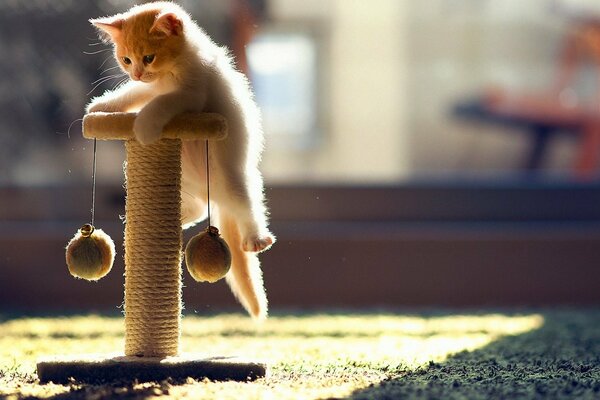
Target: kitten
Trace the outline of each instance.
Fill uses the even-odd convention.
[[[216,45],[179,5],[168,2],[155,2],[133,7],[127,12],[110,17],[89,20],[98,30],[102,39],[113,44],[115,56],[121,68],[131,78],[127,83],[92,100],[86,108],[86,112],[138,112],[134,125],[135,138],[143,145],[151,144],[159,139],[163,128],[174,116],[185,111],[214,112],[222,114],[228,121],[228,138],[210,143],[211,212],[222,235],[229,245],[232,253],[232,267],[226,278],[232,290],[249,313],[258,319],[266,316],[267,302],[257,253],[266,250],[274,243],[275,239],[268,229],[267,212],[264,202],[263,183],[258,167],[263,144],[262,131],[259,112],[245,76],[236,70],[227,50]],[[207,210],[205,141],[183,141],[182,150],[182,223],[186,228],[205,218]]]

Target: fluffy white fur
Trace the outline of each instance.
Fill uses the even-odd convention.
[[[236,70],[227,50],[216,45],[200,27],[177,5],[167,2],[157,2],[134,7],[128,12],[111,17],[91,20],[105,40],[114,43],[115,55],[121,67],[131,78],[127,83],[92,100],[85,111],[89,112],[138,111],[133,130],[137,140],[143,144],[150,144],[159,139],[163,128],[174,116],[185,111],[216,112],[226,117],[229,129],[227,140],[210,143],[211,214],[232,251],[232,267],[226,279],[242,304],[256,318],[266,317],[267,304],[257,252],[270,248],[275,239],[268,229],[267,212],[264,202],[263,181],[258,166],[263,145],[263,137],[259,112],[245,76]],[[182,150],[182,223],[185,228],[205,219],[207,210],[205,141],[185,141]],[[144,63],[143,55],[147,51],[136,36],[148,35],[159,47],[161,38],[170,46],[170,58]],[[151,28],[140,30],[149,16],[153,19]],[[137,45],[141,49],[130,54]]]

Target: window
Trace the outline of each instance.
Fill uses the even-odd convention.
[[[258,34],[248,48],[248,61],[256,99],[262,112],[265,133],[270,136],[272,145],[296,148],[310,147],[316,141],[318,113],[316,88],[317,74],[317,56],[316,43],[309,35],[298,33],[267,33]]]

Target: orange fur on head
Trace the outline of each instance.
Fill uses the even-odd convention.
[[[172,71],[178,57],[181,53],[184,42],[182,37],[183,29],[183,23],[181,18],[162,4],[150,4],[146,6],[134,7],[130,12],[117,15],[113,17],[90,20],[91,23],[103,33],[103,37],[113,43],[115,48],[115,56],[121,67],[132,79],[147,82],[155,80],[165,73]]]
[[[182,34],[183,30],[182,23],[175,13],[166,13],[158,16],[155,21],[149,32],[152,33],[157,32],[161,32],[167,36],[174,35],[178,36]]]

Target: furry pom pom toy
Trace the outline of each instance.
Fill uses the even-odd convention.
[[[199,282],[208,282],[213,283],[223,278],[229,270],[231,265],[231,254],[227,243],[220,237],[219,230],[213,226],[209,226],[206,230],[190,239],[185,249],[185,255],[186,265],[189,272],[194,279]]]
[[[89,224],[84,224],[66,246],[66,261],[69,271],[74,277],[92,281],[98,280],[105,276],[112,268],[115,256],[115,246],[110,236],[100,229],[95,229],[93,225]]]

